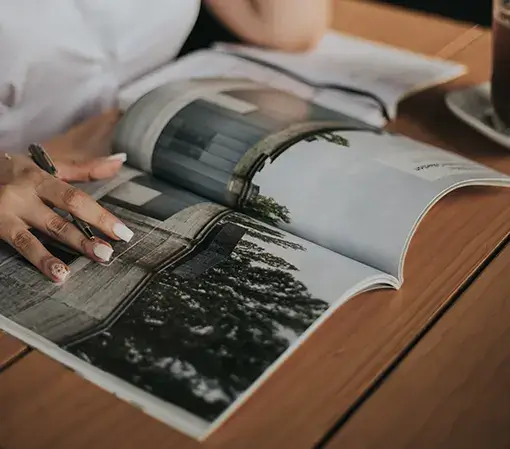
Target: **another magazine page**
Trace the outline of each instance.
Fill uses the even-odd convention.
[[[476,185],[510,187],[510,177],[458,155],[399,135],[363,129],[347,129],[315,134],[292,145],[276,159],[266,161],[265,166],[254,175],[252,182],[257,186],[260,197],[266,197],[288,209],[290,220],[280,225],[282,229],[336,252],[376,268],[393,276],[403,282],[404,259],[416,228],[429,209],[441,198],[455,189]]]
[[[375,126],[382,126],[395,117],[398,102],[411,93],[457,77],[465,73],[465,67],[454,62],[433,58],[332,31],[330,31],[313,51],[299,53],[287,53],[219,43],[211,49],[198,51],[170,63],[124,86],[120,93],[120,107],[125,109],[146,93],[158,86],[176,80],[222,77],[227,78],[247,78],[294,94],[302,98],[332,110],[341,112]]]

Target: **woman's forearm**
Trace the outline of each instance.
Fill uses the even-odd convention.
[[[251,44],[265,47],[276,48],[288,51],[299,51],[306,50],[314,46],[322,36],[330,24],[332,4],[330,0],[207,0],[207,4],[212,11],[224,24],[228,28],[244,40]]]

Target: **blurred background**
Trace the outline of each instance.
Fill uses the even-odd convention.
[[[379,2],[397,5],[412,9],[419,10],[452,18],[458,20],[466,21],[478,24],[484,26],[490,26],[491,22],[492,0],[472,0],[468,1],[456,0],[378,0]]]
[[[492,9],[492,0],[471,0],[467,1],[461,0],[370,0],[379,3],[385,3],[437,15],[488,27],[491,25]],[[229,32],[202,6],[198,21],[200,25],[196,27],[189,37],[182,50],[181,55],[185,54],[211,44],[216,41],[235,42],[238,40]],[[343,0],[334,0],[340,2]]]

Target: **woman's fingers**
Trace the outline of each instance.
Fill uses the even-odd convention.
[[[129,242],[133,236],[133,232],[111,213],[102,207],[91,197],[79,189],[66,183],[62,180],[51,177],[45,177],[45,179],[37,185],[36,192],[41,199],[60,209],[68,212],[76,217],[81,219],[98,229],[108,236],[114,239]]]
[[[120,153],[104,158],[98,158],[84,162],[66,162],[62,161],[56,162],[59,178],[65,181],[86,181],[110,178],[117,174],[126,160],[127,157],[125,153]]]
[[[75,250],[82,253],[86,256],[95,261],[104,263],[109,261],[113,253],[113,249],[108,243],[101,239],[97,238],[93,240],[88,238],[72,223],[65,218],[59,215],[41,203],[40,209],[32,211],[30,216],[24,218],[27,224],[45,233],[51,237],[65,244]]]
[[[70,274],[70,270],[68,266],[49,252],[44,246],[30,231],[30,227],[40,230],[98,262],[108,262],[114,251],[109,244],[99,238],[89,239],[70,222],[51,210],[46,204],[52,205],[85,221],[113,239],[129,242],[134,234],[119,219],[102,207],[91,197],[82,191],[39,169],[28,157],[4,156],[4,161],[0,163],[0,184],[0,240],[4,240],[13,247],[25,258],[49,278],[58,283],[63,283]],[[63,165],[63,170],[70,178],[85,180],[103,178],[115,174],[121,167],[125,158],[124,154],[80,164]]]
[[[35,236],[29,231],[27,226],[22,220],[15,216],[3,216],[0,222],[0,237],[8,243],[15,249],[25,258],[49,278],[58,283],[64,283],[70,273],[69,267],[60,260],[53,256]]]

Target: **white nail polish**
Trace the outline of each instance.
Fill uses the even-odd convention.
[[[50,267],[50,271],[52,275],[58,283],[64,283],[68,277],[70,273],[70,270],[63,264],[59,262],[55,263],[53,263]]]
[[[93,251],[96,256],[100,259],[105,262],[109,261],[113,253],[113,249],[107,245],[100,243],[97,244],[93,246]]]
[[[125,153],[116,153],[118,154],[114,154],[108,157],[107,156],[107,160],[112,161],[120,161],[123,163],[127,161],[127,154]]]
[[[113,228],[113,231],[116,236],[126,242],[130,241],[134,234],[128,227],[121,223],[116,223]]]

